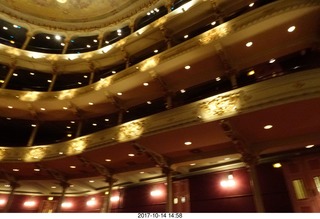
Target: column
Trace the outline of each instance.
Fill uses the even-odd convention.
[[[242,157],[247,166],[247,170],[249,174],[250,178],[250,184],[252,189],[255,206],[258,213],[262,213],[266,211],[265,210],[262,198],[261,191],[259,183],[257,174],[256,165],[258,161],[258,157],[254,155],[250,154],[243,154]]]
[[[165,2],[165,6],[167,9],[168,13],[170,13],[171,12],[171,8],[173,3],[173,0],[168,0]]]
[[[81,136],[81,133],[83,125],[83,121],[81,120],[79,120],[76,132],[75,137],[77,137]]]
[[[168,93],[166,96],[166,101],[165,99],[166,103],[165,102],[166,105],[166,109],[172,109],[173,108],[172,97],[171,93]]]
[[[35,123],[35,127],[33,127],[32,131],[27,144],[28,147],[33,145],[34,141],[38,131],[40,125],[39,124],[38,122],[36,125]]]
[[[103,44],[103,40],[104,38],[102,33],[100,33],[98,37],[98,41],[99,45],[98,44],[98,49],[102,48]]]
[[[22,50],[26,49],[29,43],[33,36],[33,33],[29,31],[26,33],[26,38],[22,46],[21,47]]]
[[[13,75],[15,68],[15,63],[11,64],[9,71],[7,74],[5,80],[4,78],[4,82],[1,87],[2,88],[6,88],[10,80]]]
[[[163,168],[163,171],[166,175],[167,190],[166,203],[166,212],[172,212],[173,210],[173,198],[172,181],[172,170],[169,168]]]
[[[14,193],[17,187],[18,188],[20,185],[16,182],[10,182],[11,191],[10,192],[6,205],[3,211],[4,212],[9,212],[10,209],[13,202],[14,197]]]
[[[125,111],[122,109],[121,109],[118,114],[118,119],[117,123],[118,125],[122,124],[124,113]]]
[[[101,213],[110,212],[111,212],[111,201],[112,189],[113,185],[116,181],[115,179],[110,176],[111,177],[107,177],[106,181],[109,185],[108,192],[105,197],[100,211]]]
[[[49,92],[52,91],[55,84],[57,78],[57,74],[54,72],[52,76],[52,77],[48,90]]]
[[[62,54],[66,54],[68,48],[71,40],[70,37],[66,37],[64,40],[64,47],[62,51]]]
[[[65,198],[65,194],[68,187],[70,186],[69,183],[65,182],[61,182],[60,184],[62,188],[62,192],[59,200],[58,201],[57,207],[55,212],[61,212],[61,208]]]
[[[130,29],[130,32],[131,34],[134,33],[135,29],[135,19],[131,18],[130,21],[129,25]]]

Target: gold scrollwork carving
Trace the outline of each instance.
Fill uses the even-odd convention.
[[[39,148],[33,148],[29,149],[25,156],[25,159],[23,160],[28,161],[41,160],[46,154],[46,148],[42,147],[37,147]]]
[[[220,116],[227,113],[231,113],[237,111],[237,107],[240,94],[238,93],[233,93],[235,94],[226,95],[224,96],[220,95],[213,98],[213,99],[202,104],[200,107],[202,113],[202,117],[205,118],[209,118],[213,116]]]
[[[118,135],[118,140],[121,141],[132,140],[137,138],[141,136],[143,132],[144,128],[143,127],[144,123],[141,121],[134,121],[120,127],[120,129]]]

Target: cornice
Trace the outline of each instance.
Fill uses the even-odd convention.
[[[164,0],[144,0],[142,1],[137,1],[133,4],[129,5],[125,5],[125,7],[120,9],[115,12],[113,11],[102,16],[96,17],[92,20],[88,20],[70,21],[67,20],[63,21],[59,21],[59,19],[45,19],[25,14],[3,5],[0,10],[0,13],[4,16],[9,20],[14,21],[21,23],[21,26],[27,26],[30,31],[35,31],[40,29],[52,31],[75,32],[77,31],[82,32],[90,32],[95,31],[102,28],[113,26],[117,26],[121,24],[130,23],[130,20],[135,19],[143,14],[147,11],[153,6],[155,7],[161,4]]]

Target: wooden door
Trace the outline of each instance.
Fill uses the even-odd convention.
[[[295,212],[320,212],[320,159],[316,156],[307,156],[309,157],[304,157],[292,159],[291,161],[284,164],[284,172],[286,179],[288,188],[292,202]]]
[[[185,179],[183,180],[174,181],[173,184],[173,212],[190,212],[190,202],[189,187],[189,183],[188,179]]]

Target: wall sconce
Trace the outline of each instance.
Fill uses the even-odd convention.
[[[228,188],[236,186],[234,185],[236,184],[232,173],[229,173],[227,179],[228,180],[222,180],[220,183],[221,186],[225,188]]]
[[[162,191],[160,190],[154,190],[150,192],[150,195],[153,197],[158,197],[162,195]]]
[[[4,206],[6,204],[6,200],[4,199],[0,199],[0,206]]]
[[[34,207],[36,204],[36,202],[34,201],[25,201],[23,205],[26,207]]]
[[[97,203],[96,199],[94,198],[92,198],[86,202],[86,205],[91,207],[96,205]]]
[[[112,196],[110,199],[111,202],[116,202],[120,200],[120,197],[118,196]]]
[[[70,208],[74,205],[70,202],[63,202],[61,205],[62,208]]]

